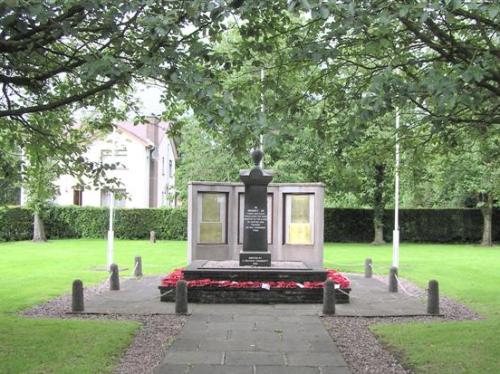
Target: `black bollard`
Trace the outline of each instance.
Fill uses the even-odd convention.
[[[75,312],[80,312],[84,311],[84,299],[83,284],[81,280],[74,280],[72,287],[72,311]]]
[[[397,278],[398,272],[398,268],[393,266],[393,267],[390,268],[389,281],[389,292],[398,292],[398,282]]]
[[[372,278],[372,260],[371,258],[367,258],[365,261],[365,278]]]
[[[439,315],[440,313],[439,298],[439,286],[437,281],[435,280],[430,280],[428,284],[428,294],[427,313],[433,315]]]
[[[111,274],[110,277],[110,290],[115,291],[120,290],[119,272],[118,265],[114,264],[111,264],[110,269]]]
[[[188,312],[188,297],[187,282],[184,280],[179,280],[176,285],[175,303],[175,310],[176,314],[187,314]]]
[[[327,279],[325,282],[324,286],[323,297],[323,314],[326,315],[331,315],[335,314],[335,305],[336,301],[335,292],[335,284],[331,279]]]
[[[155,231],[150,231],[150,242],[154,244],[155,242],[156,244],[156,236]]]
[[[142,277],[143,273],[142,272],[142,260],[140,256],[136,256],[134,262],[134,276],[137,277]]]

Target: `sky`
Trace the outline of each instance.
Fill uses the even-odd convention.
[[[138,105],[140,109],[141,114],[145,115],[149,115],[153,114],[158,116],[162,113],[164,109],[164,105],[160,103],[160,100],[163,89],[157,86],[151,85],[142,84],[138,84],[136,90],[134,97],[138,98]]]
[[[137,99],[136,103],[139,108],[140,115],[153,115],[160,116],[164,109],[164,107],[160,100],[163,89],[155,85],[149,84],[141,84],[137,83],[135,87],[135,92],[133,96]],[[84,110],[80,109],[74,113],[74,117],[77,122],[92,112],[88,109]],[[135,114],[132,112],[128,113],[131,121]],[[121,102],[116,102],[117,106],[121,104]]]

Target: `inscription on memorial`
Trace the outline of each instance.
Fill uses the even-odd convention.
[[[258,209],[258,207],[254,207],[245,211],[244,216],[244,230],[250,230],[253,232],[258,232],[262,230],[267,230],[267,213],[265,209]]]
[[[270,253],[248,253],[242,252],[240,255],[240,266],[270,266],[271,258],[271,257]]]

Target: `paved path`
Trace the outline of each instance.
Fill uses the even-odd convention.
[[[229,305],[206,305],[201,308],[193,308],[193,313],[167,353],[162,364],[155,369],[154,374],[269,374],[342,374],[349,373],[347,366],[336,346],[327,332],[318,316],[317,309],[307,305],[249,305],[231,304]]]
[[[218,373],[237,374],[306,374],[349,373],[348,367],[318,316],[321,310],[321,304],[277,304],[273,305],[209,304],[188,304],[192,315],[169,350],[161,365],[155,369],[155,374],[214,374]],[[401,293],[388,293],[387,285],[375,279],[365,279],[362,275],[349,274],[352,284],[351,303],[337,305],[336,314],[343,316],[387,316],[426,315],[426,309],[423,300]],[[130,279],[122,281],[121,291],[108,291],[89,297],[85,302],[85,313],[154,314],[174,314],[174,303],[159,302],[158,277],[145,277],[141,279]]]
[[[387,285],[375,279],[367,279],[358,274],[347,274],[352,283],[351,300],[349,304],[338,304],[336,308],[336,314],[342,316],[403,316],[426,315],[426,307],[424,301],[418,298],[409,296],[403,292],[389,293]],[[159,301],[160,292],[157,287],[160,283],[160,277],[145,277],[141,279],[129,279],[121,282],[121,291],[105,291],[99,295],[93,296],[85,300],[85,313],[151,314],[169,314],[174,313],[174,303]],[[228,308],[223,304],[189,304],[190,311],[206,313],[210,311],[221,313]],[[321,304],[301,305],[301,308],[317,315],[321,310]],[[293,311],[297,306],[292,304],[286,305],[278,305],[267,306],[271,309],[284,308]]]

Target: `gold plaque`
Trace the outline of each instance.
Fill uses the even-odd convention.
[[[290,223],[289,228],[289,244],[312,244],[311,227],[310,223]]]
[[[199,243],[223,243],[224,241],[223,234],[223,230],[222,223],[218,222],[201,222],[200,225],[200,234]]]

